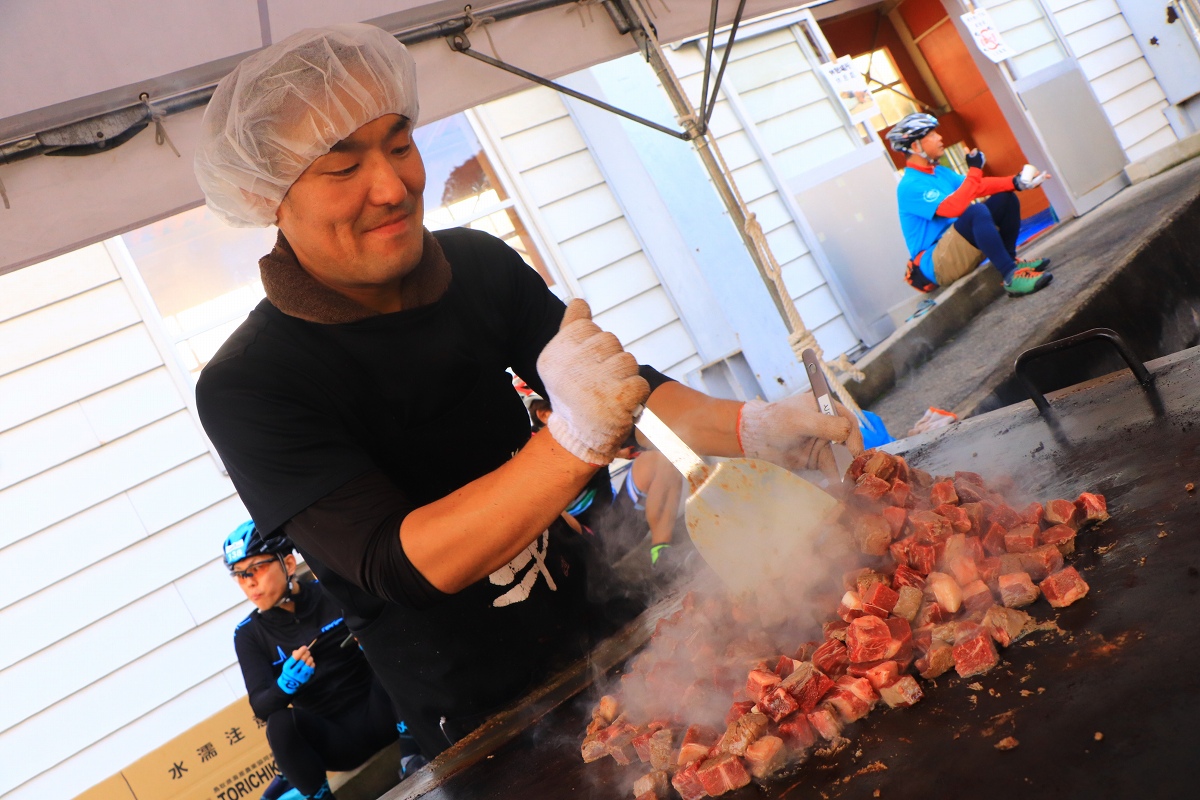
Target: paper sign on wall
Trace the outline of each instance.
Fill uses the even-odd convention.
[[[819,65],[835,93],[841,101],[852,121],[856,124],[867,120],[881,113],[867,85],[866,79],[853,65],[848,55],[836,61],[823,63]]]
[[[1016,55],[1012,50],[1003,40],[999,31],[987,10],[982,8],[961,15],[962,20],[969,30],[979,50],[994,63],[999,63]]]

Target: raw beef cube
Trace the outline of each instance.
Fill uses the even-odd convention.
[[[963,587],[962,591],[963,599],[963,606],[970,615],[983,615],[994,603],[994,598],[990,589],[984,581],[978,579]]]
[[[953,481],[949,480],[943,480],[933,485],[930,489],[930,501],[934,507],[944,504],[959,504],[959,499]]]
[[[924,543],[944,542],[954,531],[949,521],[941,515],[928,510],[914,510],[909,515],[909,522],[914,534],[919,542]]]
[[[898,458],[888,453],[877,450],[871,450],[866,460],[862,471],[880,478],[889,482],[895,478],[900,467]]]
[[[968,536],[965,545],[968,557],[977,562],[987,557],[983,547],[982,539],[978,536]]]
[[[901,618],[895,617],[889,617],[886,621],[891,637],[891,644],[888,649],[888,653],[884,658],[894,658],[902,663],[912,656],[912,631],[909,622]]]
[[[827,741],[832,741],[839,736],[843,727],[837,712],[827,706],[823,706],[807,715],[807,720],[815,732],[823,739]]]
[[[967,471],[956,471],[953,478],[956,483],[961,481],[967,483],[973,484],[977,487],[984,487],[985,483],[983,477],[978,473]]]
[[[871,709],[871,706],[849,690],[836,686],[830,693],[826,703],[835,709],[840,719],[847,724],[858,720],[867,715]]]
[[[993,605],[986,613],[983,618],[981,624],[997,644],[1004,647],[1021,638],[1031,618],[1027,613],[1015,609],[997,605]]]
[[[887,506],[882,511],[882,515],[888,523],[893,539],[900,538],[906,522],[908,513],[905,508],[894,506]]]
[[[1074,552],[1076,531],[1072,527],[1065,525],[1056,525],[1041,532],[1041,545],[1052,545],[1064,556],[1070,555]]]
[[[682,767],[706,756],[717,739],[717,733],[707,726],[693,725],[686,729],[677,761],[678,766]]]
[[[928,575],[935,568],[937,560],[937,552],[935,547],[931,544],[916,543],[911,546],[909,556],[908,565],[921,575]]]
[[[655,770],[641,777],[634,783],[633,790],[636,799],[647,795],[654,798],[666,798],[669,787],[669,775],[664,771]]]
[[[712,747],[711,745],[705,745],[697,743],[686,743],[681,746],[677,759],[677,765],[681,767],[694,763],[706,758]]]
[[[802,713],[797,713],[783,720],[778,727],[779,735],[792,750],[803,751],[813,746],[817,735],[808,721],[806,714]]]
[[[810,661],[813,654],[821,644],[821,642],[809,640],[801,644],[793,656],[794,661],[801,662]],[[798,670],[799,666],[797,663],[796,667]]]
[[[764,736],[752,744],[748,749],[745,757],[751,775],[760,779],[766,778],[773,774],[783,767],[787,760],[787,753],[784,742],[781,738],[774,736]]]
[[[638,734],[630,741],[640,762],[648,762],[650,758],[650,741],[653,734],[659,728],[655,727],[650,727]]]
[[[813,653],[812,663],[828,676],[837,677],[844,673],[849,662],[849,658],[846,645],[836,640],[827,640]]]
[[[983,534],[984,530],[984,507],[982,503],[978,502],[965,502],[960,506],[967,515],[970,522],[970,528],[968,533],[975,536],[979,536]]]
[[[934,601],[924,603],[919,610],[916,617],[913,622],[918,628],[926,625],[940,623],[948,615],[938,602]]]
[[[873,514],[862,514],[854,517],[850,525],[851,536],[863,554],[879,556],[887,553],[892,540],[891,528],[887,521],[881,516]]]
[[[856,482],[863,473],[867,461],[871,458],[875,451],[869,450],[859,454],[853,459],[850,466],[847,471],[845,476]]]
[[[1062,524],[1078,528],[1077,509],[1074,502],[1062,499],[1048,501],[1044,506],[1045,511],[1044,516],[1045,522],[1052,526]]]
[[[758,704],[760,711],[770,717],[773,721],[777,722],[799,709],[797,701],[783,687],[778,687],[765,694]]]
[[[1085,596],[1089,592],[1089,587],[1073,566],[1056,572],[1040,582],[1039,586],[1043,594],[1051,605],[1056,608],[1060,608],[1068,606]]]
[[[871,604],[883,609],[885,612],[884,616],[891,613],[899,597],[898,593],[885,583],[880,582],[873,585],[869,588],[862,598],[864,604]]]
[[[960,677],[966,678],[985,673],[995,666],[1000,660],[992,640],[986,631],[978,630],[973,635],[966,637],[953,647],[953,658],[955,667]]]
[[[669,771],[672,766],[673,744],[674,735],[672,731],[664,728],[654,732],[650,739],[650,764],[654,770],[660,770]]]
[[[891,485],[886,481],[873,475],[868,474],[864,474],[857,479],[855,487],[853,491],[854,495],[872,500],[879,500],[891,489]]]
[[[1063,556],[1054,545],[1045,545],[1023,554],[1017,554],[1024,572],[1028,572],[1033,580],[1038,581],[1042,580],[1063,567]]]
[[[1020,512],[1021,521],[1026,524],[1038,525],[1039,527],[1044,515],[1044,509],[1041,503],[1035,502],[1030,503],[1024,510]]]
[[[1081,494],[1075,503],[1077,510],[1076,518],[1081,528],[1091,524],[1104,521],[1109,518],[1105,496],[1086,492]]]
[[[879,698],[870,681],[865,677],[858,677],[847,675],[839,678],[834,686],[848,691],[872,707],[877,702]]]
[[[841,620],[827,622],[822,625],[822,632],[825,638],[830,639],[835,639],[845,642],[845,633],[849,626],[848,622]],[[855,619],[864,614],[858,613],[850,619]]]
[[[593,713],[594,717],[598,716],[604,719],[607,723],[611,723],[617,716],[619,707],[619,702],[616,697],[609,695],[604,695],[600,699]]]
[[[893,609],[893,615],[903,618],[910,622],[914,619],[919,609],[923,594],[921,590],[914,586],[906,585],[900,587],[897,602]]]
[[[947,562],[963,556],[972,557],[973,555],[967,544],[968,538],[965,533],[956,533],[947,538],[945,550],[943,554],[943,559]]]
[[[582,758],[585,763],[590,763],[598,760],[608,754],[608,750],[606,744],[598,739],[598,733],[591,733],[586,736],[582,742],[581,751]]]
[[[1006,554],[996,557],[999,562],[999,567],[998,571],[999,575],[1009,574],[1026,570],[1026,562],[1030,561],[1026,554]]]
[[[888,685],[894,683],[899,677],[899,666],[894,660],[887,660],[865,671],[865,676],[873,688],[877,691]]]
[[[793,659],[785,655],[781,655],[778,660],[774,671],[781,679],[785,678],[794,671],[795,665]]]
[[[966,511],[957,505],[947,504],[943,504],[934,508],[933,511],[947,520],[954,532],[960,534],[964,534],[970,530],[971,524],[970,519]]]
[[[923,591],[925,584],[925,579],[922,574],[917,572],[905,564],[902,563],[897,567],[892,579],[892,587],[898,591],[905,586],[915,587],[917,589]]]
[[[812,711],[833,686],[833,681],[817,669],[809,662],[800,662],[794,672],[780,685],[795,698],[802,712],[807,713]]]
[[[707,760],[700,765],[697,772],[704,789],[709,795],[714,797],[747,785],[750,781],[750,776],[740,758],[727,753]]]
[[[686,768],[676,772],[671,781],[672,785],[684,800],[699,800],[709,795],[698,774],[699,761],[689,764]]]
[[[922,699],[923,695],[921,688],[911,675],[904,675],[891,684],[880,689],[880,697],[890,708],[905,707],[911,706]]]
[[[890,630],[884,620],[873,616],[864,616],[852,622],[847,632],[846,643],[849,660],[856,663],[885,659],[891,640]]]
[[[906,508],[912,505],[913,499],[911,486],[907,481],[898,478],[891,483],[891,490],[881,499],[892,508]]]
[[[1004,537],[1007,553],[1024,553],[1032,551],[1038,544],[1038,529],[1037,525],[1020,524],[1006,532]]]
[[[756,703],[755,701],[739,701],[733,703],[725,718],[726,726],[750,711]]]
[[[931,572],[927,577],[926,591],[931,593],[942,609],[951,614],[956,613],[961,606],[962,600],[961,588],[951,575],[938,572]]]
[[[747,678],[745,689],[748,696],[756,701],[760,700],[765,693],[780,683],[781,678],[773,672],[759,669],[755,669],[750,672]]]
[[[1006,530],[999,524],[992,522],[983,538],[983,546],[985,551],[992,556],[999,556],[1007,553],[1005,538]]]
[[[1004,606],[1011,608],[1018,608],[1026,606],[1036,601],[1040,593],[1038,588],[1033,583],[1028,573],[1024,572],[1016,572],[999,576],[998,581],[1001,597],[1001,601]]]
[[[964,504],[978,502],[984,498],[986,490],[980,484],[958,479],[954,479],[954,489],[959,498],[959,502]]]
[[[1001,561],[995,557],[987,557],[977,561],[976,565],[980,580],[982,580],[994,589],[998,578],[1000,574]]]
[[[952,576],[959,585],[964,587],[977,580],[979,576],[975,561],[969,556],[964,554],[948,560],[945,567],[946,571]]]
[[[716,746],[719,751],[733,754],[739,756],[744,755],[747,747],[765,732],[769,721],[764,714],[752,712],[743,716],[730,724]]]
[[[917,661],[915,666],[921,676],[927,679],[936,678],[955,666],[955,662],[952,645],[934,639],[928,652]]]
[[[989,521],[999,525],[1006,530],[1022,523],[1020,515],[1009,506],[1003,503],[998,503],[992,510],[991,514],[988,517]]]

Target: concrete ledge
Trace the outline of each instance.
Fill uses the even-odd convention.
[[[1125,173],[1131,184],[1136,184],[1200,155],[1200,133],[1196,133],[1172,144],[1136,162],[1127,165]]]
[[[929,360],[940,345],[969,323],[976,314],[1003,294],[999,273],[989,265],[985,265],[932,296],[937,305],[921,316],[903,324],[890,336],[874,348],[854,365],[866,374],[863,381],[845,381],[846,389],[860,406],[866,406],[893,387],[899,376],[907,374]]]

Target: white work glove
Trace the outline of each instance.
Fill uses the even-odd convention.
[[[554,439],[564,448],[585,462],[598,466],[610,463],[621,448],[632,430],[634,410],[649,396],[649,385],[638,373],[638,365],[634,357],[626,352],[613,334],[604,331],[592,321],[590,308],[584,300],[576,299],[568,305],[558,332],[544,348],[537,361],[537,370],[545,386],[552,409],[547,426]]]
[[[738,438],[746,457],[765,460],[792,470],[819,469],[828,474],[837,476],[837,470],[829,444],[832,441],[845,443],[853,456],[863,451],[862,435],[853,413],[834,400],[834,407],[839,416],[835,417],[821,413],[811,390],[770,403],[755,399],[747,402],[739,415]]]
[[[1034,188],[1041,185],[1046,180],[1051,177],[1049,173],[1040,170],[1036,167],[1030,164],[1025,164],[1021,172],[1014,177],[1014,188],[1018,191],[1022,191]]]

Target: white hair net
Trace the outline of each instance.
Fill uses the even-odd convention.
[[[274,224],[280,203],[292,184],[313,161],[362,126],[388,113],[400,114],[416,124],[418,109],[414,60],[404,46],[384,30],[367,24],[345,23],[297,33],[246,58],[219,83],[205,112],[194,168],[210,209],[227,223],[240,227],[262,227]]]

